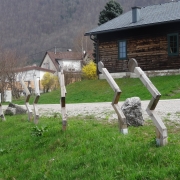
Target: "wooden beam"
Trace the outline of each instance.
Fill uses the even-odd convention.
[[[40,97],[39,86],[35,73],[34,75],[34,79],[35,91],[35,95],[36,95],[35,99],[33,103],[34,111],[34,123],[37,124],[38,123],[39,115],[38,109],[37,106],[38,101]]]
[[[127,134],[128,132],[126,121],[126,118],[123,113],[121,109],[118,104],[118,102],[120,97],[121,91],[119,87],[110,74],[106,68],[104,68],[104,64],[100,61],[98,64],[98,68],[101,73],[102,71],[102,73],[105,77],[107,81],[115,93],[112,101],[112,105],[114,109],[117,114],[118,118],[120,131],[124,134]]]
[[[109,73],[106,68],[102,68],[102,72],[109,84],[113,90],[113,91],[117,92],[120,91],[119,87],[118,86],[112,77]]]
[[[142,82],[152,95],[155,99],[157,96],[161,96],[160,92],[159,92],[150,80],[146,75],[141,69],[140,67],[136,67],[134,70],[134,71],[138,76]]]
[[[27,87],[22,78],[20,78],[20,82],[26,94],[25,105],[28,112],[28,120],[31,121],[32,119],[32,110],[29,106],[30,93]]]
[[[159,116],[154,111],[158,103],[161,96],[160,92],[159,92],[150,80],[138,65],[136,60],[132,58],[129,62],[128,65],[130,71],[136,73],[142,82],[151,94],[153,96],[146,110],[148,114],[153,121],[156,127],[156,133],[157,137],[156,141],[157,145],[159,145],[163,146],[167,144],[167,129],[166,127]]]
[[[4,121],[6,120],[3,112],[1,101],[1,92],[0,95],[0,116],[3,122]]]
[[[166,127],[159,116],[158,116],[154,110],[149,110],[151,109],[147,108],[146,111],[151,118],[161,134],[162,134],[163,137],[167,137],[167,128]]]

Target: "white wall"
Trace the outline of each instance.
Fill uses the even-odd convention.
[[[73,71],[78,72],[76,71],[81,71],[81,60],[59,60],[59,62],[61,66],[61,68],[62,66],[64,70],[69,71]]]
[[[42,64],[41,65],[42,68],[48,69],[52,70],[57,71],[57,70],[50,58],[48,54],[47,53]]]

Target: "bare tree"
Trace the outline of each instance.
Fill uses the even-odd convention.
[[[81,52],[83,56],[85,52],[87,52],[92,51],[93,47],[92,44],[93,46],[92,42],[88,36],[84,36],[85,32],[87,32],[87,29],[84,27],[82,27],[78,32],[75,38],[74,39],[74,48],[75,48],[77,52]]]
[[[16,52],[17,51],[9,50],[0,50],[0,92],[2,95],[2,101],[4,101],[4,94],[7,89],[11,89],[13,98],[14,97],[17,98],[19,97],[19,90],[17,84],[17,76],[19,72],[17,72],[17,68],[19,68],[23,66],[26,61],[26,59],[24,58],[20,58]]]

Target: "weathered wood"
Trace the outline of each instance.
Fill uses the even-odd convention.
[[[113,91],[117,92],[120,91],[119,87],[118,86],[112,77],[109,73],[106,68],[102,68],[102,72],[109,84],[113,90]]]
[[[102,72],[109,84],[114,91],[115,92],[114,97],[112,103],[112,105],[114,109],[117,114],[118,118],[120,131],[124,134],[127,134],[128,132],[127,128],[126,119],[121,109],[118,104],[119,99],[120,97],[121,91],[119,87],[114,80],[110,74],[107,70],[108,69],[104,68],[104,64],[100,61],[98,64],[98,68],[100,72]]]
[[[25,105],[28,112],[28,120],[31,121],[32,119],[32,110],[29,105],[30,93],[27,87],[22,78],[20,78],[20,82],[26,94]]]
[[[35,73],[34,75],[34,79],[35,91],[35,95],[36,95],[35,99],[33,103],[34,111],[34,123],[37,124],[38,123],[39,115],[38,109],[37,106],[38,101],[40,97],[39,86]]]
[[[152,97],[152,98],[149,104],[148,103],[148,107],[150,110],[154,110],[156,107],[158,103],[161,96],[157,96],[156,98]]]
[[[138,68],[137,65],[137,61],[135,59],[131,59],[129,63],[129,67],[131,71],[131,72],[135,72],[138,76],[142,82],[146,87],[152,95],[153,96],[146,110],[148,114],[151,118],[153,121],[155,125],[158,130],[157,135],[157,139],[156,141],[157,145],[162,145],[162,146],[166,144],[167,142],[167,129],[163,122],[162,121],[159,116],[158,117],[154,110],[161,96],[160,92],[159,92],[146,75],[139,66]]]
[[[134,71],[138,76],[142,82],[146,87],[152,95],[155,99],[157,96],[161,96],[160,92],[159,92],[150,80],[146,75],[141,69],[140,67],[136,67],[134,70]]]
[[[144,71],[152,70],[156,70],[177,69],[180,65],[180,54],[174,57],[172,56],[168,56],[168,49],[167,34],[176,32],[180,34],[180,29],[178,23],[174,23],[170,26],[166,25],[160,25],[138,29],[127,30],[122,32],[116,32],[99,34],[97,37],[99,43],[98,48],[98,61],[102,61],[104,63],[104,67],[110,72],[124,72],[128,71],[127,65],[128,59],[135,58],[137,61],[140,68]],[[127,60],[118,60],[118,42],[122,39],[126,39],[127,43]],[[179,47],[180,49],[180,42]]]
[[[118,104],[119,99],[121,94],[121,91],[117,91],[119,92],[115,92],[114,97],[112,103],[113,104]]]
[[[153,121],[155,125],[158,129],[162,136],[163,137],[167,137],[167,128],[166,127],[159,116],[158,116],[154,110],[149,110],[151,109],[147,108],[146,111]]]
[[[3,122],[4,121],[6,120],[3,112],[1,101],[1,92],[0,95],[0,116]]]
[[[63,70],[61,68],[61,72],[58,72],[58,77],[60,85],[61,91],[61,97],[60,101],[61,107],[62,123],[62,130],[65,131],[67,126],[67,119],[66,104],[65,99],[67,91],[66,90],[64,76]]]
[[[127,127],[126,118],[124,114],[118,104],[113,104],[112,102],[112,105],[114,109],[117,114],[119,123],[119,128],[122,134],[128,134],[128,128]]]

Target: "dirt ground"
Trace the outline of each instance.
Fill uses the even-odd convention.
[[[117,116],[111,104],[111,102],[106,102],[102,103],[88,103],[70,104],[66,104],[67,113],[68,117],[77,116],[93,116],[98,119],[104,119],[104,118],[108,120],[117,120]],[[161,117],[162,120],[167,119],[180,122],[180,99],[175,99],[173,100],[160,100],[155,110],[157,114]],[[56,113],[61,113],[61,108],[60,104],[50,104],[40,105],[40,104],[36,107],[38,107],[40,116],[47,115],[52,115]],[[150,119],[148,115],[145,111],[149,103],[149,101],[141,101],[142,112],[144,120]],[[124,102],[119,102],[119,106],[121,107],[123,103]],[[3,110],[7,108],[7,106],[3,106]],[[33,109],[32,105],[31,108]]]

